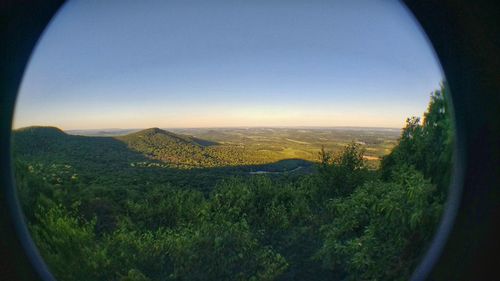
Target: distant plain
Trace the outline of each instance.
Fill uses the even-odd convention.
[[[288,159],[302,159],[314,162],[319,160],[318,156],[322,147],[328,151],[337,152],[351,142],[355,142],[361,145],[365,150],[364,156],[370,166],[375,167],[383,156],[389,153],[396,144],[402,129],[390,128],[348,127],[234,127],[232,128],[161,128],[177,134],[191,136],[201,139],[211,141],[223,146],[234,146],[243,148],[255,158],[264,158],[272,162]],[[64,132],[72,135],[117,137],[137,132],[143,129],[122,129],[112,128],[110,129],[80,130],[68,130]]]

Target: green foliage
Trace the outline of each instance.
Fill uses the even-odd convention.
[[[133,150],[141,153],[151,159],[158,160],[166,164],[162,164],[148,161],[135,163],[135,165],[142,165],[164,167],[171,167],[183,169],[189,169],[199,167],[213,167],[236,166],[267,163],[268,159],[259,155],[256,157],[247,151],[244,147],[232,145],[218,145],[218,143],[187,136],[176,134],[157,128],[143,130],[132,134],[116,138],[127,144],[127,146]],[[259,154],[258,152],[253,152]]]
[[[30,223],[30,229],[33,237],[42,255],[46,262],[51,268],[56,277],[62,280],[99,280],[98,275],[105,262],[105,253],[101,247],[94,233],[95,221],[87,222],[79,220],[75,217],[70,215],[67,210],[60,206],[56,206],[49,209],[40,208],[36,215],[36,223]]]
[[[173,276],[177,280],[273,280],[283,272],[287,266],[286,260],[280,254],[275,252],[270,247],[264,247],[255,239],[247,222],[243,219],[237,222],[226,221],[217,216],[192,227],[184,228],[174,236],[175,244],[172,255],[175,266]]]
[[[323,246],[318,253],[318,257],[329,269],[342,271],[347,280],[407,280],[430,240],[441,212],[441,206],[435,198],[435,186],[431,184],[415,169],[402,166],[395,171],[390,182],[375,181],[366,183],[345,199],[337,198],[329,204],[332,219],[332,223],[324,225],[322,229],[325,239]]]
[[[102,280],[116,280],[116,278],[141,278],[143,276],[151,280],[171,280],[170,276],[173,269],[173,265],[171,259],[171,250],[173,247],[172,231],[167,229],[147,230],[142,230],[134,228],[132,224],[122,223],[117,230],[112,233],[105,235],[101,238],[105,247],[109,262],[106,269],[103,273]]]
[[[186,190],[176,190],[169,186],[156,186],[146,193],[143,197],[136,201],[128,201],[127,205],[127,209],[130,217],[136,222],[138,227],[149,229],[156,229],[162,227],[174,228],[183,225],[197,222],[201,219],[199,216],[206,203],[202,193],[196,191]]]
[[[283,280],[302,280],[322,273],[323,269],[310,258],[320,245],[317,221],[311,208],[310,191],[312,186],[304,182],[297,184],[292,184],[288,182],[272,181],[269,177],[257,176],[246,180],[233,178],[223,182],[215,189],[210,199],[209,212],[235,223],[244,218],[262,245],[270,246],[282,255],[288,263],[288,270],[279,278]]]
[[[449,105],[447,101],[448,90],[443,84],[440,90],[433,92],[427,111],[424,115],[424,120],[420,123],[420,119],[415,117],[407,119],[406,126],[403,130],[399,143],[390,154],[383,158],[382,163],[381,172],[386,179],[399,165],[412,165],[438,186],[440,193],[445,196],[449,183],[451,172],[453,137],[453,127]]]
[[[318,184],[318,194],[322,199],[346,196],[350,194],[368,178],[369,174],[363,158],[364,151],[360,146],[360,145],[353,142],[347,145],[340,153],[333,155],[322,149],[319,156],[320,156],[321,162],[318,168],[320,176],[320,181]]]
[[[146,277],[143,273],[138,270],[134,269],[132,269],[126,274],[128,275],[123,277],[119,280],[122,281],[150,281],[150,279]]]
[[[365,137],[367,144],[354,137],[350,144],[344,139],[333,152],[322,149],[315,165],[302,159],[290,159],[276,162],[286,150],[286,144],[304,148],[315,141],[304,132],[291,139],[287,131],[281,144],[270,142],[254,145],[238,131],[225,131],[217,142],[169,132],[154,128],[119,137],[89,137],[68,135],[56,128],[31,127],[17,131],[13,139],[16,178],[19,196],[33,237],[41,253],[58,280],[108,280],[112,281],[205,280],[407,280],[431,239],[441,213],[451,165],[452,128],[446,101],[446,87],[433,94],[423,122],[416,118],[409,118],[398,143],[376,171],[365,157],[366,149],[386,142],[377,137]],[[274,130],[254,129],[255,137],[263,138],[265,134],[278,138]],[[323,137],[326,133],[319,130],[313,133]],[[239,137],[227,139],[231,132]]]

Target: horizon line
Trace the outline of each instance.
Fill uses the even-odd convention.
[[[368,129],[397,129],[401,130],[403,127],[374,126],[350,126],[346,125],[326,126],[320,126],[322,125],[314,126],[293,125],[269,126],[214,126],[192,127],[162,127],[154,126],[150,127],[132,128],[100,128],[78,129],[63,129],[57,126],[49,125],[31,125],[29,126],[18,127],[16,128],[12,127],[12,130],[17,130],[32,127],[55,127],[67,132],[72,131],[81,131],[116,130],[143,130],[147,129],[156,128],[168,130],[174,129],[239,129],[250,128],[254,129],[263,128],[280,128],[284,129],[288,128],[301,129],[333,129],[339,128]]]

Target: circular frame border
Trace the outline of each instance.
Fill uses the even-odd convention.
[[[486,280],[496,275],[500,265],[500,187],[499,139],[500,78],[498,74],[500,57],[499,27],[500,11],[495,1],[476,1],[472,3],[461,0],[407,0],[403,1],[418,21],[427,35],[440,61],[452,96],[456,127],[453,176],[449,197],[441,223],[430,247],[421,263],[412,276],[412,280]],[[27,280],[56,281],[39,253],[30,236],[18,201],[12,173],[10,139],[13,111],[15,100],[26,66],[39,38],[54,15],[63,4],[63,0],[38,1],[34,0],[17,1],[10,0],[0,12],[0,35],[3,41],[0,47],[0,185],[0,275],[9,280]]]

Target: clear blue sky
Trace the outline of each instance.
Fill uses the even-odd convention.
[[[277,126],[357,126],[402,127],[406,117],[422,115],[426,108],[431,91],[438,88],[443,75],[430,46],[411,16],[399,2],[386,0],[346,1],[209,0],[191,1],[91,1],[69,1],[53,20],[37,46],[24,77],[17,103],[14,126],[51,125],[64,129],[174,127]]]

